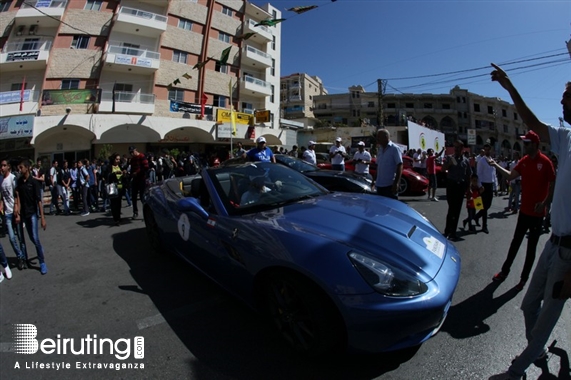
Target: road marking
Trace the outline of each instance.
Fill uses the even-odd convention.
[[[0,343],[0,352],[4,353],[9,352],[15,352],[15,350],[14,343]]]
[[[198,301],[189,305],[176,309],[168,311],[164,313],[160,313],[152,316],[141,319],[136,322],[138,329],[141,330],[155,326],[164,323],[169,319],[172,319],[187,316],[193,313],[200,311],[204,309],[221,303],[223,298],[214,298],[202,301]]]

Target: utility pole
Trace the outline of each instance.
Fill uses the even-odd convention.
[[[383,100],[383,98],[386,88],[387,80],[377,79],[378,89],[378,104],[377,121],[379,128],[383,128],[384,126]]]

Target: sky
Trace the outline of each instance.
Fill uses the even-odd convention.
[[[422,93],[447,94],[456,85],[480,95],[500,98],[512,102],[507,92],[498,83],[490,81],[491,61],[504,68],[528,105],[541,121],[557,126],[562,115],[561,97],[566,82],[571,80],[571,59],[565,42],[571,40],[571,1],[478,0],[474,1],[452,0],[413,0],[356,0],[319,1],[303,0],[273,0],[271,4],[282,11],[282,32],[281,75],[286,76],[297,72],[319,77],[329,93],[347,93],[350,86],[361,85],[368,92],[377,92],[377,79],[387,80],[386,93]],[[287,10],[291,7],[317,5],[317,8],[299,15]],[[426,76],[425,78],[401,79]]]

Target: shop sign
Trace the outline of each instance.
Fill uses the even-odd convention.
[[[217,109],[217,115],[216,119],[217,123],[232,123],[231,115],[231,111],[226,109]],[[253,115],[245,113],[234,112],[235,122],[238,124],[250,125],[252,121]]]
[[[31,95],[31,90],[24,90],[23,94],[19,91],[13,91],[1,92],[0,95],[0,104],[2,104],[17,103],[22,101],[26,102],[30,101]]]
[[[182,102],[178,101],[170,100],[170,112],[187,112],[193,114],[201,114],[201,104]],[[213,115],[213,106],[205,105],[204,108],[204,115]]]
[[[37,60],[39,56],[40,51],[18,51],[20,52],[8,53],[7,56],[6,61],[18,61],[33,60]]]
[[[101,89],[73,89],[71,90],[44,90],[42,94],[42,105],[69,104],[85,104],[100,103],[101,93]]]
[[[164,136],[166,137],[158,142],[163,143],[182,142],[189,142],[190,140],[191,139],[187,136],[174,136],[170,135],[172,136]]]
[[[263,110],[259,111],[255,111],[256,124],[257,123],[263,123],[270,122],[270,111],[268,110]]]
[[[476,145],[477,138],[476,135],[476,129],[467,129],[467,144],[470,145]]]
[[[16,116],[4,117],[0,118],[0,139],[10,139],[22,137],[32,137],[33,133],[34,119],[34,115],[20,115]]]

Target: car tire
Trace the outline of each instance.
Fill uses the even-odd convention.
[[[404,194],[408,191],[409,187],[408,181],[404,178],[401,177],[399,182],[398,193],[400,195]]]
[[[321,289],[311,281],[300,275],[292,273],[278,273],[270,274],[264,284],[263,293],[263,303],[278,330],[288,343],[298,352],[307,357],[320,358],[344,352],[346,347],[345,326],[337,309],[333,303]]]
[[[161,242],[160,237],[159,228],[153,213],[149,207],[145,207],[144,212],[144,217],[146,234],[148,238],[151,252],[154,255],[159,255],[161,252]]]

